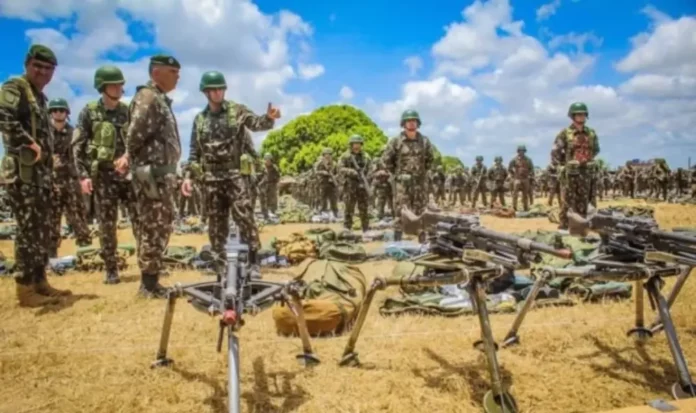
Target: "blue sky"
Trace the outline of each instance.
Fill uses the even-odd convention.
[[[66,95],[76,111],[94,96],[90,76],[99,64],[111,62],[127,66],[127,96],[135,85],[146,80],[141,59],[164,49],[181,58],[187,69],[174,101],[186,145],[193,115],[204,103],[195,87],[202,70],[221,69],[235,85],[227,94],[261,112],[269,99],[283,107],[286,121],[318,106],[343,101],[364,109],[391,135],[398,130],[394,114],[411,105],[422,112],[426,132],[444,153],[458,154],[468,165],[478,153],[490,160],[494,155],[513,156],[516,144],[525,143],[536,163],[545,164],[553,137],[568,121],[563,114],[571,100],[587,100],[591,111],[590,124],[596,128],[602,142],[603,156],[616,166],[627,158],[665,156],[672,165],[686,165],[689,152],[696,154],[695,121],[689,119],[696,109],[696,46],[687,39],[696,37],[696,2],[691,0],[629,1],[570,0],[530,1],[437,2],[434,8],[421,1],[365,1],[337,4],[303,1],[296,2],[223,0],[153,0],[148,6],[129,0],[87,2],[68,0],[55,0],[41,8],[27,2],[0,0],[0,21],[5,35],[4,58],[0,63],[0,79],[20,72],[23,56],[33,39],[57,47],[60,62],[57,78],[47,91],[50,97]],[[419,61],[419,69],[412,72],[403,61]],[[345,87],[353,93],[341,95],[339,91]],[[641,33],[642,42],[631,40]],[[106,19],[98,26],[96,16]],[[585,38],[578,49],[577,39]]]

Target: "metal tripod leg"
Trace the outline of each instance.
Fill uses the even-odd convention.
[[[672,387],[672,396],[677,399],[696,397],[696,384],[693,383],[679,341],[670,312],[668,304],[664,297],[660,292],[660,284],[661,280],[657,277],[652,277],[646,283],[646,288],[653,301],[656,305],[668,342],[673,359],[679,375],[678,380]]]
[[[296,356],[299,361],[306,366],[311,366],[319,364],[320,362],[319,358],[313,353],[307,325],[305,320],[303,306],[297,291],[293,290],[287,293],[286,302],[295,316],[298,328],[298,332],[302,342],[303,349],[303,353]]]
[[[486,304],[486,297],[485,290],[479,277],[472,277],[469,286],[469,291],[477,310],[481,332],[482,339],[485,350],[492,388],[484,396],[483,403],[486,413],[517,413],[518,411],[516,403],[514,399],[504,388],[497,359],[496,351],[496,347],[493,336]]]
[[[547,284],[550,277],[550,275],[545,272],[542,273],[533,285],[522,307],[516,317],[502,344],[503,349],[504,348],[521,343],[517,334],[528,312],[533,305],[539,292],[543,286]]]
[[[232,326],[227,326],[228,334],[228,395],[229,413],[241,413],[240,400],[240,390],[239,367],[239,342]]]
[[[172,359],[167,358],[167,352],[173,318],[173,313],[174,315],[176,301],[179,295],[179,291],[175,290],[171,290],[168,292],[165,314],[156,360],[151,364],[151,368],[168,366],[173,363]]]
[[[679,275],[667,299],[667,303],[669,308],[671,309],[671,307],[676,300],[692,270],[692,268],[690,268]],[[663,328],[661,321],[660,321],[659,317],[651,324],[650,329],[652,333],[656,333],[660,332]]]
[[[653,336],[653,334],[649,329],[645,328],[644,321],[644,289],[642,280],[638,280],[634,282],[635,296],[635,327],[626,332],[628,336],[633,336],[639,340],[644,340]]]
[[[357,318],[357,319],[343,353],[339,366],[347,366],[356,367],[360,365],[358,354],[354,350],[372,302],[377,291],[385,288],[387,284],[385,280],[379,277],[374,279],[372,284],[366,295]]]

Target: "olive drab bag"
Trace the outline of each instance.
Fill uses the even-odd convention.
[[[304,259],[317,256],[317,248],[316,243],[300,233],[294,233],[287,237],[275,238],[271,241],[271,247],[277,251],[277,255],[286,257],[289,263],[294,264],[301,263]]]
[[[367,258],[367,254],[364,248],[361,246],[345,242],[336,242],[332,243],[327,243],[321,246],[319,253],[319,258],[339,261],[344,262],[357,263],[364,262]]]
[[[88,152],[92,162],[90,171],[92,176],[96,175],[100,164],[114,162],[116,143],[119,138],[125,141],[124,137],[127,127],[127,119],[124,117],[123,123],[114,124],[106,120],[104,110],[97,101],[89,102],[87,106],[92,122],[92,138],[89,143]],[[126,112],[127,108],[126,103],[119,102],[119,106],[117,110]]]
[[[76,269],[80,271],[90,271],[99,269],[104,266],[104,262],[101,256],[101,249],[97,247],[89,246],[77,248],[76,255],[77,260]],[[116,254],[118,269],[124,269],[127,265],[127,259],[135,254],[135,246],[124,244],[118,244]]]
[[[308,258],[299,265],[295,276],[295,280],[302,280],[306,282],[306,286],[302,294],[302,303],[309,334],[313,336],[340,334],[348,330],[352,325],[362,305],[367,289],[367,281],[365,276],[358,267],[337,261]],[[272,314],[278,334],[287,336],[298,334],[295,318],[288,305],[278,305],[273,308]]]
[[[163,263],[168,266],[177,267],[188,267],[192,265],[193,260],[197,258],[198,254],[196,247],[192,246],[168,246],[163,253]]]

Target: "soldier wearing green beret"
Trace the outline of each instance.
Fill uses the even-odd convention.
[[[171,107],[172,101],[166,94],[175,89],[179,79],[180,64],[173,56],[157,55],[150,59],[149,71],[150,79],[145,85],[138,86],[129,107],[129,122],[126,137],[126,154],[115,161],[116,170],[124,174],[130,169],[132,173],[138,212],[138,263],[141,273],[140,295],[149,298],[165,298],[167,290],[159,283],[159,279],[164,270],[162,259],[164,251],[168,244],[175,216],[174,194],[177,189],[176,169],[181,155],[181,146],[177,122]]]
[[[491,187],[491,205],[498,200],[502,206],[506,205],[504,196],[505,194],[505,182],[508,176],[508,172],[503,165],[503,158],[500,156],[496,156],[494,160],[494,165],[488,170],[488,178],[492,184]]]
[[[334,218],[338,216],[338,209],[337,205],[338,193],[338,169],[336,164],[332,158],[332,152],[330,148],[323,149],[322,154],[315,164],[313,169],[317,182],[318,198],[320,212],[325,212],[329,205]]]
[[[16,266],[16,295],[21,307],[36,307],[57,303],[60,296],[71,295],[70,291],[56,289],[49,285],[46,276],[53,220],[46,218],[52,216],[53,156],[53,142],[49,114],[47,108],[48,100],[42,90],[51,82],[57,62],[55,54],[46,46],[32,45],[25,58],[25,74],[5,82],[0,90],[0,131],[3,136],[5,155],[2,161],[2,183],[6,188],[13,214],[17,222],[17,231],[14,245]]]
[[[480,155],[476,157],[476,164],[471,168],[472,190],[473,188],[472,203],[472,207],[475,207],[480,194],[484,206],[488,206],[487,197],[487,178],[488,174],[486,166],[483,163],[484,158]]]
[[[67,101],[63,99],[54,99],[49,102],[48,109],[52,121],[51,128],[54,139],[53,172],[53,221],[52,226],[53,230],[52,247],[49,256],[57,257],[57,250],[61,242],[61,220],[64,213],[76,236],[77,246],[91,245],[91,234],[86,222],[85,207],[79,188],[78,176],[74,161],[71,143],[74,128],[68,122],[70,111]]]
[[[206,96],[208,103],[205,109],[195,117],[190,142],[189,163],[199,165],[202,169],[206,195],[209,235],[212,250],[216,253],[222,255],[229,235],[229,218],[231,213],[240,231],[240,237],[249,247],[249,261],[254,265],[258,264],[257,252],[260,248],[260,242],[250,198],[250,192],[242,172],[251,177],[251,171],[246,170],[247,160],[242,164],[242,156],[250,157],[248,164],[250,168],[257,156],[250,134],[244,133],[247,129],[252,132],[270,130],[281,115],[280,111],[269,103],[265,113],[259,117],[244,105],[225,98],[227,86],[223,73],[211,71],[203,74],[200,83],[200,91]],[[189,196],[191,192],[191,180],[187,178],[182,186],[183,196]]]
[[[268,210],[275,215],[277,211],[278,203],[278,185],[281,176],[279,168],[273,161],[273,156],[269,153],[264,154],[264,164],[260,171],[260,178],[258,182],[260,198],[261,211],[265,219],[269,218]]]
[[[534,199],[530,199],[533,194],[531,187],[534,171],[534,166],[532,160],[526,154],[526,145],[520,145],[517,149],[517,156],[512,160],[510,162],[508,169],[513,178],[513,192],[512,197],[513,209],[517,211],[518,202],[518,198],[521,194],[524,211],[528,211],[530,202]]]
[[[124,93],[123,87],[126,81],[122,72],[118,67],[107,65],[96,69],[94,76],[94,88],[101,95],[100,99],[90,102],[81,110],[73,135],[72,144],[74,156],[83,194],[94,195],[100,232],[101,253],[105,266],[104,284],[118,284],[120,280],[118,270],[117,241],[117,231],[119,204],[124,205],[131,221],[133,234],[137,243],[139,231],[138,213],[131,175],[115,166],[126,157],[126,134],[128,127],[128,106],[120,100]]]

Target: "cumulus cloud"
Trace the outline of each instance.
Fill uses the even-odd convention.
[[[410,57],[405,58],[403,62],[408,68],[410,73],[412,76],[417,74],[423,67],[423,61],[420,57],[416,56],[408,56]]]
[[[351,100],[354,96],[354,92],[351,88],[347,86],[343,86],[339,91],[339,95],[342,100]]]
[[[557,11],[561,4],[561,0],[553,0],[552,2],[544,4],[536,10],[536,17],[537,21],[542,21],[547,19],[554,15]]]
[[[300,63],[298,68],[300,75],[303,79],[310,80],[318,77],[324,74],[325,70],[324,66],[319,64],[304,64]]]

